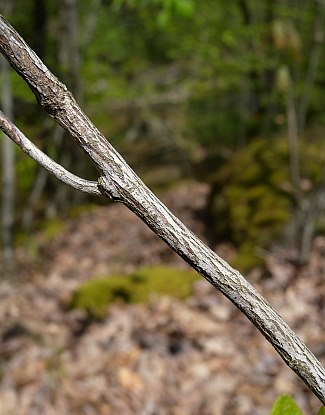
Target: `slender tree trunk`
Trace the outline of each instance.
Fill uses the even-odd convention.
[[[288,131],[289,157],[289,167],[292,190],[292,194],[295,202],[295,209],[292,224],[292,233],[290,243],[293,245],[297,252],[297,264],[300,264],[300,253],[302,232],[306,213],[306,202],[303,197],[300,187],[301,178],[300,167],[299,141],[298,132],[298,125],[295,101],[294,90],[291,80],[289,83],[286,100],[287,129]]]
[[[48,177],[48,172],[43,169],[39,169],[31,192],[30,193],[27,206],[23,213],[22,218],[22,225],[26,232],[29,230],[33,222],[36,206],[41,197],[47,181]]]
[[[300,181],[299,139],[298,136],[298,126],[296,109],[295,102],[294,92],[292,83],[290,81],[287,98],[286,108],[287,114],[288,136],[289,143],[290,169],[290,174],[294,197],[298,206],[300,206],[301,202]]]
[[[2,231],[3,255],[6,268],[10,269],[13,265],[13,235],[14,213],[15,178],[15,150],[14,145],[5,135],[2,140],[2,173],[3,181],[2,185],[3,189],[2,194]],[[2,80],[1,91],[1,102],[4,113],[11,119],[13,119],[13,101],[10,83],[9,66],[8,62],[1,56],[1,76]]]
[[[318,67],[320,60],[322,49],[324,42],[324,34],[325,12],[325,3],[319,3],[317,10],[317,15],[314,28],[314,45],[311,51],[310,56],[308,70],[305,81],[304,86],[303,94],[301,99],[299,111],[299,131],[301,135],[303,134],[305,127],[311,91],[314,83]]]
[[[301,233],[300,238],[299,255],[298,260],[300,265],[304,265],[308,263],[310,253],[314,234],[315,226],[320,214],[321,210],[324,209],[325,195],[325,170],[324,168],[323,178],[321,183],[317,189],[313,193],[308,202],[308,206],[305,210],[303,218],[303,224]]]
[[[302,135],[305,128],[307,112],[310,99],[310,94],[315,80],[317,69],[320,59],[324,38],[325,4],[319,3],[316,9],[318,13],[315,20],[314,31],[314,46],[311,51],[308,69],[304,85],[303,93],[300,101],[299,112],[299,117],[297,117],[293,86],[291,82],[288,93],[287,102],[288,137],[289,141],[290,157],[290,168],[291,180],[296,203],[296,209],[293,226],[294,240],[294,244],[297,249],[297,262],[299,266],[307,263],[311,248],[315,225],[315,223],[319,215],[324,194],[323,188],[324,184],[324,179],[320,187],[314,191],[308,199],[304,199],[300,189],[300,168],[298,135]]]

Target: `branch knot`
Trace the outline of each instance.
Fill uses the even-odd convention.
[[[99,190],[110,198],[115,201],[121,202],[122,198],[115,184],[111,178],[107,175],[103,175],[99,177],[98,182],[98,186]]]

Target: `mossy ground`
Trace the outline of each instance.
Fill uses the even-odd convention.
[[[136,303],[140,303],[147,302],[152,294],[173,296],[179,299],[185,299],[191,294],[193,283],[200,278],[194,271],[189,271],[163,266],[142,268],[127,276],[115,275],[115,276],[95,278],[81,285],[74,293],[69,304],[71,309],[84,309],[92,317],[98,319],[104,318],[107,312],[108,305],[115,302]]]

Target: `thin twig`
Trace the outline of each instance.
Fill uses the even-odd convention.
[[[89,194],[96,195],[101,195],[97,182],[85,180],[73,174],[54,161],[34,145],[11,121],[6,117],[2,111],[0,111],[0,129],[16,144],[27,154],[39,164],[61,181],[66,184],[76,189]]]

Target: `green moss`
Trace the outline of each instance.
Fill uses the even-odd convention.
[[[325,235],[325,217],[321,217],[316,223],[314,234],[317,235]]]
[[[256,254],[256,247],[250,243],[246,243],[241,246],[235,258],[231,261],[231,265],[235,268],[239,270],[244,273],[248,272],[256,267],[263,266],[263,259]]]
[[[54,238],[61,233],[65,225],[64,221],[56,218],[57,219],[48,219],[41,221],[37,222],[37,231],[29,233],[25,230],[21,230],[15,234],[15,245],[20,247],[24,247],[28,253],[28,257],[35,259],[40,259],[41,247],[46,243],[50,241]]]
[[[71,309],[84,309],[93,318],[101,319],[105,317],[108,305],[115,302],[136,303],[147,302],[151,294],[163,295],[167,295],[182,299],[187,298],[191,293],[193,282],[200,278],[194,271],[188,271],[162,266],[154,267],[142,268],[128,276],[115,276],[96,278],[87,282],[82,285],[74,292],[69,305]]]
[[[125,301],[129,300],[130,287],[126,279],[122,277],[115,276],[108,278],[97,278],[89,281],[79,287],[73,294],[70,304],[70,309],[83,309],[87,311],[90,316],[100,319],[105,316],[108,304],[119,301]]]
[[[60,233],[64,227],[64,223],[62,220],[58,219],[50,219],[52,220],[47,220],[45,221],[43,230],[45,235],[48,240],[52,239]]]
[[[81,205],[77,205],[73,206],[68,210],[67,215],[70,219],[74,219],[79,217],[86,213],[90,213],[94,211],[97,207],[95,204],[83,204]]]

